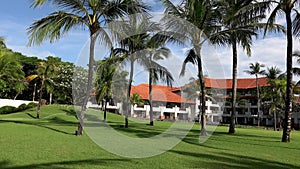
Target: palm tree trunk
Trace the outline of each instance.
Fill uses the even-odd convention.
[[[125,109],[126,107],[125,112],[125,128],[128,128],[128,116],[129,112],[127,111],[130,111],[128,107],[130,107],[129,104],[130,106],[129,102],[130,98],[131,87],[133,79],[134,63],[134,62],[131,58],[130,63],[130,71],[129,82],[127,96],[127,101],[124,103],[126,104]],[[133,57],[135,57],[134,55]]]
[[[232,108],[230,124],[229,130],[229,134],[234,134],[235,132],[235,127],[236,109],[236,97],[237,87],[236,89],[237,83],[237,44],[235,43],[232,44],[233,60],[232,77],[233,80],[232,85]]]
[[[44,80],[42,80],[41,89],[40,87],[39,94],[39,99],[37,109],[37,113],[36,118],[39,119],[40,117],[40,111],[42,99],[43,92]]]
[[[205,95],[206,95],[204,78],[202,66],[201,51],[201,46],[197,45],[199,46],[195,46],[195,48],[198,58],[197,57],[198,69],[198,75],[199,81],[201,92],[201,124],[201,128],[200,135],[203,136],[207,136],[206,123],[206,102]]]
[[[284,125],[282,138],[282,142],[290,142],[291,123],[292,107],[292,97],[293,93],[292,88],[292,53],[293,47],[292,30],[291,11],[292,10],[287,9],[286,14],[287,34],[287,59],[286,63],[287,71],[287,79],[286,94],[285,113]]]
[[[104,112],[104,122],[106,122],[107,112],[107,100],[109,99],[105,98]]]
[[[257,109],[258,107],[257,111],[258,110],[257,114],[258,112],[257,116],[258,114],[257,118],[258,116],[258,126],[260,126],[260,99],[259,90],[258,81],[258,77],[256,73],[256,82],[257,96]]]
[[[273,119],[274,117],[274,131],[278,130],[277,129],[277,120],[276,111],[273,112],[274,116]]]
[[[95,43],[97,35],[96,34],[96,30],[95,32],[91,32],[90,41],[90,51],[89,62],[88,79],[86,94],[84,101],[82,105],[79,119],[78,128],[76,132],[74,133],[78,136],[81,136],[83,132],[83,121],[86,110],[86,106],[89,99],[92,87],[93,76],[94,58],[94,53]]]
[[[152,72],[152,68],[150,68],[149,73],[149,98],[150,112],[149,111],[150,117],[150,126],[153,126],[154,125],[153,118],[153,112],[152,97],[152,75],[153,77]]]
[[[36,83],[34,83],[33,98],[33,101],[35,101],[35,97],[36,89]]]

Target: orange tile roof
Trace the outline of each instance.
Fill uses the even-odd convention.
[[[212,88],[227,89],[231,89],[232,87],[232,79],[219,79],[205,78],[205,86],[208,88]],[[252,89],[256,88],[256,79],[254,78],[243,78],[241,79],[237,79],[237,89]],[[258,83],[260,87],[266,86],[270,86],[267,82],[267,78],[258,78]]]
[[[173,93],[173,91],[180,91],[181,89],[182,88],[175,87],[171,87],[159,85],[153,85],[152,92],[152,100],[155,101],[167,102],[180,103],[193,103],[195,102],[188,101],[184,98],[177,94]],[[144,101],[145,100],[149,100],[149,84],[141,84],[137,86],[132,86],[131,91],[131,95],[134,93],[138,93]]]

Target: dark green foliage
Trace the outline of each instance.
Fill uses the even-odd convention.
[[[11,106],[4,106],[0,108],[0,114],[8,114],[13,113],[18,111],[18,108]]]
[[[36,107],[37,105],[38,104],[34,102],[30,102],[30,103],[26,105],[25,103],[22,104],[18,107],[17,108],[13,106],[4,106],[0,108],[0,114],[7,114],[14,113],[26,110],[32,108]]]

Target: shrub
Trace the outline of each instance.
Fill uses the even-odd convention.
[[[27,106],[27,109],[37,107],[38,104],[34,102],[30,102]]]
[[[11,113],[19,111],[18,110],[18,108],[11,106],[4,106],[0,108],[0,114],[7,114]]]
[[[17,108],[19,112],[20,111],[27,109],[27,105],[24,103],[22,104]]]

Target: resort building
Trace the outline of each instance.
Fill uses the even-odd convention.
[[[171,87],[159,85],[153,85],[152,89],[153,111],[153,117],[157,120],[180,120],[199,121],[200,111],[200,92],[194,90],[190,83],[182,87]],[[258,118],[260,118],[260,125],[265,126],[273,126],[274,121],[272,112],[270,115],[268,108],[261,106],[260,114],[258,114],[258,109],[256,91],[256,78],[242,78],[237,80],[237,103],[236,110],[237,114],[236,119],[237,124],[256,125],[258,124]],[[206,113],[207,123],[229,123],[230,121],[231,109],[232,79],[219,79],[205,78],[206,94],[207,92],[206,101]],[[137,93],[144,102],[142,105],[131,105],[131,117],[140,118],[149,118],[150,107],[149,104],[149,84],[141,84],[137,86],[132,86],[131,95]],[[300,128],[300,113],[294,112],[292,116],[292,122],[293,128],[298,129]],[[271,87],[269,86],[267,78],[258,78],[258,84],[259,88]],[[120,109],[121,107],[120,102],[113,105],[108,103],[107,108],[112,109]],[[277,119],[278,127],[282,121],[282,115],[278,114]],[[295,95],[296,100],[300,100],[299,96]],[[191,98],[191,93],[195,94]],[[196,81],[193,85],[197,85]]]

